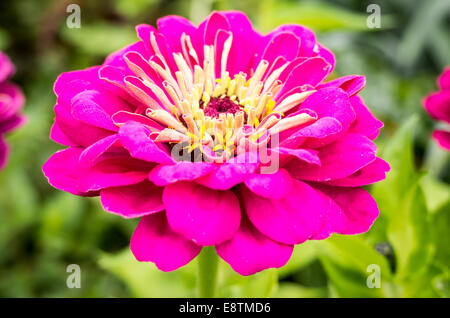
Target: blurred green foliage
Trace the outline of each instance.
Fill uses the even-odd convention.
[[[112,0],[87,1],[35,0],[0,1],[0,48],[10,55],[18,69],[14,81],[22,86],[27,97],[25,112],[29,119],[28,125],[8,136],[12,151],[9,167],[0,174],[0,297],[167,297],[196,296],[195,283],[196,266],[195,261],[175,272],[165,273],[158,271],[154,265],[136,262],[128,249],[129,239],[137,221],[124,219],[104,212],[97,199],[76,197],[50,188],[41,172],[42,163],[59,147],[48,139],[55,99],[52,90],[53,83],[59,73],[100,64],[107,54],[137,40],[133,27],[140,23],[154,24],[158,17],[170,14],[180,14],[198,23],[213,9],[221,10],[238,9],[247,13],[260,31],[266,32],[280,23],[301,23],[313,29],[321,42],[336,54],[337,63],[334,75],[365,74],[368,83],[362,94],[366,103],[386,125],[377,141],[380,155],[391,164],[392,169],[387,179],[369,189],[378,202],[381,215],[368,233],[354,236],[335,236],[323,241],[310,241],[296,247],[292,259],[281,270],[268,270],[250,277],[238,276],[221,260],[219,275],[219,295],[225,297],[449,297],[450,269],[450,219],[449,154],[439,149],[429,137],[434,124],[422,108],[421,99],[436,88],[436,78],[446,64],[450,64],[450,2],[446,0],[345,1],[233,0]],[[78,29],[66,28],[66,5],[77,2],[81,7],[82,28]],[[81,265],[82,289],[66,288],[66,266],[73,263]],[[366,27],[367,7],[372,2],[381,7],[381,29],[370,29]],[[381,288],[367,288],[366,281],[371,273],[368,269],[369,264],[377,264],[381,271]]]

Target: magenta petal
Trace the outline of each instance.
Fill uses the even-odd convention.
[[[295,180],[289,194],[285,195],[282,199],[270,199],[264,198],[255,194],[245,187],[241,188],[246,211],[253,225],[264,234],[276,241],[287,244],[299,244],[307,240],[321,229],[327,208],[328,203],[324,201],[319,193],[306,183]]]
[[[50,133],[50,139],[62,145],[69,146],[77,146],[77,143],[73,142],[61,129],[56,121],[52,125]]]
[[[445,149],[450,151],[450,132],[441,130],[435,130],[432,135],[433,137],[438,143],[441,147]]]
[[[326,60],[331,66],[331,72],[333,71],[335,66],[336,60],[334,55],[330,50],[318,43],[317,44],[318,51],[317,55],[320,56]]]
[[[321,165],[320,159],[318,155],[318,151],[311,149],[295,149],[279,147],[277,148],[273,148],[270,150],[276,153],[277,153],[282,157],[284,156],[292,158],[292,157],[306,162],[308,163],[317,165]]]
[[[96,159],[98,158],[115,144],[118,140],[118,136],[116,134],[109,136],[100,140],[83,150],[80,156],[80,164],[83,165],[90,166],[94,164]]]
[[[152,169],[154,165],[128,157],[113,155],[110,156],[102,155],[107,158],[98,161],[94,166],[86,168],[80,168],[79,175],[79,189],[84,192],[97,191],[105,188],[129,185],[138,183],[147,179],[148,171]]]
[[[428,113],[435,119],[444,121],[450,124],[450,91],[442,91],[437,93],[429,94],[424,101],[425,108]]]
[[[450,92],[450,67],[448,66],[447,66],[439,77],[438,80],[438,86],[439,86],[441,90],[449,90]]]
[[[226,30],[226,31],[230,30],[230,25],[226,17],[222,13],[214,11],[204,22],[204,40],[205,45],[214,45],[214,40],[215,42],[216,35],[219,30]],[[202,23],[199,27],[201,31],[203,28]]]
[[[204,162],[194,162],[182,161],[176,163],[172,165],[158,165],[151,171],[149,175],[149,179],[157,185],[162,186],[176,182],[181,181],[191,181],[206,175],[218,167],[214,163]]]
[[[349,235],[363,233],[369,230],[379,213],[377,205],[375,201],[367,191],[361,188],[346,188],[332,187],[321,185],[316,185],[315,187],[335,202],[342,212],[338,213],[329,214],[327,218],[325,227],[333,232]]]
[[[280,96],[292,89],[292,88],[304,85],[310,85],[314,87],[327,77],[330,73],[331,67],[323,58],[319,57],[314,57],[306,60],[294,68],[288,77],[282,89],[279,93]]]
[[[261,233],[244,217],[237,233],[229,240],[216,246],[216,250],[219,256],[224,260],[238,273],[245,276],[254,274],[262,270],[270,268],[278,268],[284,266],[291,256],[293,250],[293,246],[275,242]]]
[[[307,164],[306,162],[300,161],[290,162],[287,169],[298,179],[314,181],[327,181],[347,177],[376,159],[376,147],[374,143],[365,136],[354,134],[345,134],[340,139],[333,143],[320,149],[319,156],[321,162],[321,166]]]
[[[157,20],[158,31],[164,35],[167,41],[167,46],[169,51],[174,52],[182,52],[181,42],[180,40],[183,33],[184,33],[190,37],[193,45],[196,50],[201,50],[200,44],[201,45],[198,41],[200,37],[198,33],[197,28],[193,25],[191,21],[183,17],[171,15],[161,18]]]
[[[2,134],[10,131],[17,128],[22,125],[23,125],[26,119],[24,116],[19,115],[15,115],[3,121],[0,120],[0,134]]]
[[[365,87],[366,81],[365,77],[360,75],[349,75],[347,76],[339,77],[339,78],[329,81],[318,86],[318,88],[335,87],[340,88],[346,92],[348,96],[352,96],[356,94],[360,91]]]
[[[226,190],[231,188],[236,185],[242,182],[254,172],[258,168],[258,163],[253,155],[249,155],[249,153],[244,153],[246,154],[236,156],[230,161],[225,163],[218,166],[218,168],[209,174],[196,180],[196,182],[212,189],[222,190]]]
[[[82,193],[77,186],[79,175],[78,163],[79,157],[83,149],[80,148],[71,147],[57,152],[51,156],[43,166],[43,172],[49,183],[56,188],[77,195],[82,195]]]
[[[15,71],[15,67],[12,63],[8,56],[2,52],[0,52],[0,83],[6,81],[9,77],[13,75]]]
[[[383,126],[382,122],[375,118],[368,108],[364,103],[361,97],[356,95],[349,98],[356,115],[356,119],[352,125],[350,129],[351,132],[358,133],[366,136],[370,139],[375,139],[378,135],[380,130]]]
[[[294,33],[301,41],[301,46],[299,56],[309,57],[312,56],[314,48],[316,44],[316,40],[313,32],[309,29],[303,26],[295,24],[286,24],[282,25],[273,31],[272,33],[287,31]]]
[[[229,23],[231,31],[233,35],[233,41],[229,56],[229,62],[227,65],[227,69],[232,77],[233,76],[241,71],[250,74],[250,69],[255,52],[255,49],[260,45],[261,35],[253,29],[251,22],[244,13],[237,11],[225,11],[221,13],[226,16]]]
[[[299,129],[287,138],[281,141],[281,146],[291,148],[297,147],[301,145],[302,147],[319,148],[324,146],[336,140],[342,131],[342,126],[338,120],[332,117],[322,117],[310,125]]]
[[[140,183],[127,186],[113,187],[100,190],[101,202],[105,210],[112,213],[117,214],[126,218],[131,218],[140,217],[149,214],[164,210],[164,206],[162,199],[163,188],[155,186],[153,183],[146,181]]]
[[[349,127],[352,122],[356,119],[356,115],[349,100],[348,96],[342,89],[332,87],[328,88],[324,88],[320,89],[315,93],[309,96],[303,103],[299,109],[309,109],[317,113],[319,118],[326,117],[334,117],[340,122],[344,131]]]
[[[9,150],[7,145],[5,141],[1,135],[0,136],[0,170],[6,166],[8,153]]]
[[[172,229],[176,232],[181,234],[187,239],[191,239],[196,243],[203,246],[218,244],[229,239],[235,234],[239,227],[241,216],[239,202],[236,196],[230,191],[218,191],[207,188],[194,183],[184,182],[179,182],[165,187],[163,195],[163,201],[166,208],[167,218]]]
[[[149,138],[149,132],[143,125],[136,122],[128,122],[120,127],[119,132],[120,140],[125,148],[129,151],[131,155],[135,158],[151,162],[163,163],[167,164],[174,163],[174,160],[170,157],[170,153],[162,149]]]
[[[265,49],[261,59],[269,62],[269,66],[279,56],[283,57],[286,61],[290,61],[296,58],[298,54],[300,48],[301,42],[299,38],[290,32],[280,32],[273,37],[269,42]],[[257,65],[254,66],[257,67]]]
[[[253,192],[263,197],[268,198],[279,199],[290,193],[291,189],[293,185],[293,180],[288,172],[284,169],[279,169],[278,171],[272,174],[254,174],[245,180],[245,185]]]
[[[345,187],[358,187],[368,185],[386,179],[386,174],[390,169],[389,164],[380,158],[376,158],[375,160],[351,175],[347,177],[341,179],[337,179],[326,182],[327,184],[336,186]]]
[[[138,261],[151,262],[155,263],[158,269],[165,271],[170,271],[175,270],[182,266],[186,265],[200,253],[201,247],[189,240],[184,239],[181,235],[177,234],[171,230],[167,223],[166,216],[162,212],[144,216],[139,223],[131,239],[130,245],[131,250]]]

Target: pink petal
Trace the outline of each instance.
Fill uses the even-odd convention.
[[[212,14],[198,27],[200,31],[204,29],[204,41],[205,45],[214,45],[214,40],[215,42],[216,35],[219,30],[230,30],[230,25],[225,15],[219,12],[214,12],[210,13]]]
[[[328,236],[332,232],[350,235],[363,233],[369,230],[371,226],[379,214],[376,202],[367,191],[361,188],[348,188],[330,187],[322,185],[316,185],[315,187],[334,201],[338,205],[334,207],[336,210],[341,209],[341,211],[334,211],[333,213],[329,213],[322,233],[319,233],[316,238],[322,238]]]
[[[208,174],[212,171],[218,167],[215,164],[207,162],[194,162],[182,161],[176,163],[172,165],[158,165],[150,172],[149,176],[149,180],[150,180],[159,186],[163,186],[180,181],[190,181],[199,178]]]
[[[450,151],[450,132],[441,130],[435,130],[432,135],[432,136],[438,143],[441,147],[445,149]]]
[[[375,118],[368,108],[364,103],[361,97],[357,95],[350,97],[350,101],[356,115],[356,119],[353,123],[349,131],[352,132],[361,134],[373,140],[378,136],[380,130],[383,126],[382,122]]]
[[[62,145],[69,146],[77,146],[77,143],[73,142],[61,129],[56,121],[52,125],[50,133],[50,139]]]
[[[281,95],[295,87],[305,85],[310,85],[314,87],[323,81],[330,73],[331,67],[323,58],[319,57],[314,57],[306,60],[293,69],[293,70],[288,77],[283,87],[279,93]],[[304,103],[313,96],[316,94],[312,94]],[[310,108],[314,111],[316,109]]]
[[[0,134],[6,133],[15,129],[23,125],[26,120],[25,116],[15,115],[3,121],[0,120]]]
[[[198,31],[196,26],[192,24],[192,22],[187,19],[183,17],[179,16],[170,15],[157,20],[158,31],[164,35],[167,40],[167,47],[170,52],[182,52],[181,42],[180,40],[183,33],[189,36],[193,45],[195,50],[198,51],[202,48],[200,40],[200,35]]]
[[[147,162],[134,159],[128,156],[111,154],[104,159],[98,161],[94,166],[86,168],[80,167],[78,186],[82,192],[97,191],[104,188],[129,185],[138,183],[147,179],[148,175],[148,171],[152,169],[154,165]]]
[[[425,98],[424,105],[426,110],[434,119],[438,120],[442,120],[450,124],[450,91],[443,91],[434,93]]]
[[[376,159],[376,145],[365,136],[354,134],[345,134],[340,139],[333,143],[320,149],[319,156],[321,162],[321,166],[313,165],[307,163],[303,161],[293,161],[285,167],[290,171],[292,175],[299,179],[314,181],[328,181],[343,178],[349,176]]]
[[[291,256],[293,249],[293,245],[287,245],[276,242],[270,239],[261,233],[244,217],[237,233],[229,240],[216,246],[216,249],[219,256],[228,263],[230,264],[233,269],[241,275],[247,276],[268,268],[278,268],[284,266]]]
[[[295,24],[286,24],[280,26],[270,34],[287,31],[294,33],[301,41],[301,47],[299,52],[299,56],[309,57],[312,56],[313,52],[316,42],[314,34],[311,30],[303,26]]]
[[[342,89],[330,87],[332,88],[324,88],[320,89],[315,93],[309,96],[302,104],[299,109],[309,109],[317,113],[319,118],[326,117],[334,117],[340,122],[344,131],[349,127],[352,122],[356,119],[356,115],[349,100],[348,96]]]
[[[439,76],[438,81],[438,86],[439,86],[441,90],[450,90],[450,67],[447,66],[444,70],[442,74]]]
[[[81,148],[71,147],[57,152],[51,156],[43,166],[43,172],[49,183],[56,188],[77,195],[83,195],[84,193],[78,189],[78,183],[79,176],[78,163],[79,157],[83,149]]]
[[[105,210],[112,213],[117,214],[126,218],[133,218],[142,216],[164,210],[164,206],[162,199],[163,188],[155,186],[153,183],[146,181],[133,185],[107,188],[100,190],[101,202]]]
[[[339,78],[329,81],[318,86],[318,88],[335,87],[340,88],[346,92],[348,96],[352,96],[356,94],[364,88],[366,83],[366,77],[359,75],[350,75],[346,76],[340,77]]]
[[[285,147],[294,148],[302,145],[302,147],[320,148],[336,140],[339,136],[342,131],[342,126],[338,120],[332,117],[322,117],[310,125],[299,129],[295,133],[280,142],[281,146]]]
[[[0,136],[0,170],[4,168],[5,167],[7,163],[7,159],[9,151],[9,149],[5,141],[1,135]]]
[[[318,43],[317,44],[318,51],[317,55],[320,56],[326,60],[331,66],[331,72],[333,71],[335,66],[336,60],[334,55],[330,50]]]
[[[259,45],[262,37],[258,32],[254,30],[250,20],[248,18],[244,13],[237,11],[223,11],[222,13],[227,19],[230,26],[229,30],[233,35],[233,41],[228,60],[227,69],[232,77],[233,76],[241,71],[250,74],[250,69],[255,51]]]
[[[55,122],[62,133],[70,139],[72,143],[84,147],[88,147],[99,140],[109,136],[112,134],[112,131],[92,126],[74,118],[70,112],[63,104],[56,104],[54,109],[55,111]]]
[[[358,187],[367,185],[378,182],[386,178],[386,174],[390,169],[389,164],[380,158],[376,158],[375,160],[351,175],[344,178],[332,180],[325,183],[336,186],[345,187]]]
[[[181,235],[177,234],[171,230],[167,223],[166,216],[162,212],[146,216],[141,219],[131,239],[130,246],[133,253],[137,260],[142,262],[153,262],[161,271],[170,271],[175,270],[182,266],[186,265],[200,253],[201,247],[189,240],[184,239]]]
[[[274,35],[269,42],[267,46],[264,50],[261,59],[269,62],[269,66],[277,57],[282,56],[287,61],[291,61],[297,57],[300,48],[301,42],[299,38],[290,32],[281,32]],[[260,62],[258,60],[256,64]],[[258,67],[255,64],[254,67]]]
[[[139,114],[122,111],[119,111],[112,116],[112,119],[115,125],[122,125],[130,121],[138,122],[138,123],[142,124],[151,131],[160,131],[164,129],[164,127],[159,124],[151,119],[145,116]]]
[[[83,152],[81,153],[79,161],[81,165],[92,166],[98,158],[114,145],[118,141],[118,137],[115,133],[114,135],[109,136],[100,140],[83,150]]]
[[[293,185],[293,180],[288,172],[284,169],[278,169],[276,173],[270,174],[254,174],[245,180],[245,184],[251,191],[260,196],[267,198],[279,199],[282,198],[291,192],[291,189]]]
[[[207,187],[212,189],[223,190],[227,190],[238,184],[242,182],[251,174],[256,170],[259,164],[253,156],[248,153],[244,153],[246,154],[236,156],[230,161],[219,165],[218,168],[209,174],[196,180],[196,182]]]
[[[22,108],[25,102],[25,98],[20,88],[14,84],[8,83],[0,83],[0,94],[2,97],[0,100],[0,122],[8,118],[17,114]]]
[[[170,227],[176,232],[181,234],[187,239],[193,240],[197,244],[204,246],[218,244],[229,239],[235,234],[239,227],[241,216],[239,202],[236,196],[230,191],[217,191],[193,183],[185,182],[180,182],[168,185],[164,188],[163,198]]]
[[[317,191],[307,184],[298,180],[295,180],[289,194],[285,195],[282,199],[270,199],[264,198],[255,194],[245,187],[241,187],[242,195],[245,206],[245,210],[253,225],[264,234],[275,241],[287,244],[299,244],[307,240],[321,229],[328,206]]]
[[[120,127],[119,132],[120,139],[123,145],[129,152],[135,158],[150,162],[163,163],[169,164],[174,162],[168,151],[162,149],[149,138],[149,132],[143,125],[136,122],[128,122]]]
[[[5,81],[14,74],[15,70],[15,66],[12,63],[8,56],[2,52],[0,52],[0,83]]]

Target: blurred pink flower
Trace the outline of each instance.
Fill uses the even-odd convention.
[[[423,100],[423,104],[426,110],[430,115],[430,116],[436,120],[443,121],[450,125],[450,67],[446,67],[440,76],[437,81],[440,91],[432,93]],[[445,130],[437,129],[431,134],[441,147],[449,151],[450,151],[450,130]]]
[[[24,97],[19,87],[7,81],[15,72],[15,68],[6,54],[0,51],[0,169],[4,168],[7,162],[8,148],[3,135],[8,132],[16,128],[23,123],[24,119],[19,113],[23,106],[24,102]]]
[[[42,169],[53,187],[81,196],[100,196],[104,209],[127,218],[142,217],[131,240],[131,249],[138,261],[152,261],[163,271],[174,270],[192,261],[204,246],[215,246],[218,255],[240,274],[249,275],[267,268],[283,266],[290,258],[294,245],[310,240],[326,239],[331,233],[352,234],[366,232],[379,214],[376,203],[362,186],[382,180],[389,169],[388,164],[376,156],[376,147],[373,142],[383,124],[373,116],[357,93],[366,85],[364,76],[351,75],[324,82],[333,69],[335,61],[332,53],[317,42],[311,30],[299,25],[283,25],[266,35],[259,34],[243,12],[214,12],[197,27],[183,17],[171,16],[158,19],[157,28],[147,25],[137,25],[139,41],[110,55],[101,66],[60,74],[54,87],[57,98],[55,122],[51,131],[52,140],[69,147],[52,155]],[[267,152],[271,162],[263,161],[262,150]],[[272,163],[276,169],[267,170]]]

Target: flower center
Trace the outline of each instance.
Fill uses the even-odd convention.
[[[207,105],[204,109],[204,114],[213,118],[219,118],[219,114],[223,113],[226,114],[230,114],[234,115],[239,111],[243,110],[243,107],[239,105],[238,101],[233,101],[227,96],[218,98],[216,97],[211,98]]]

